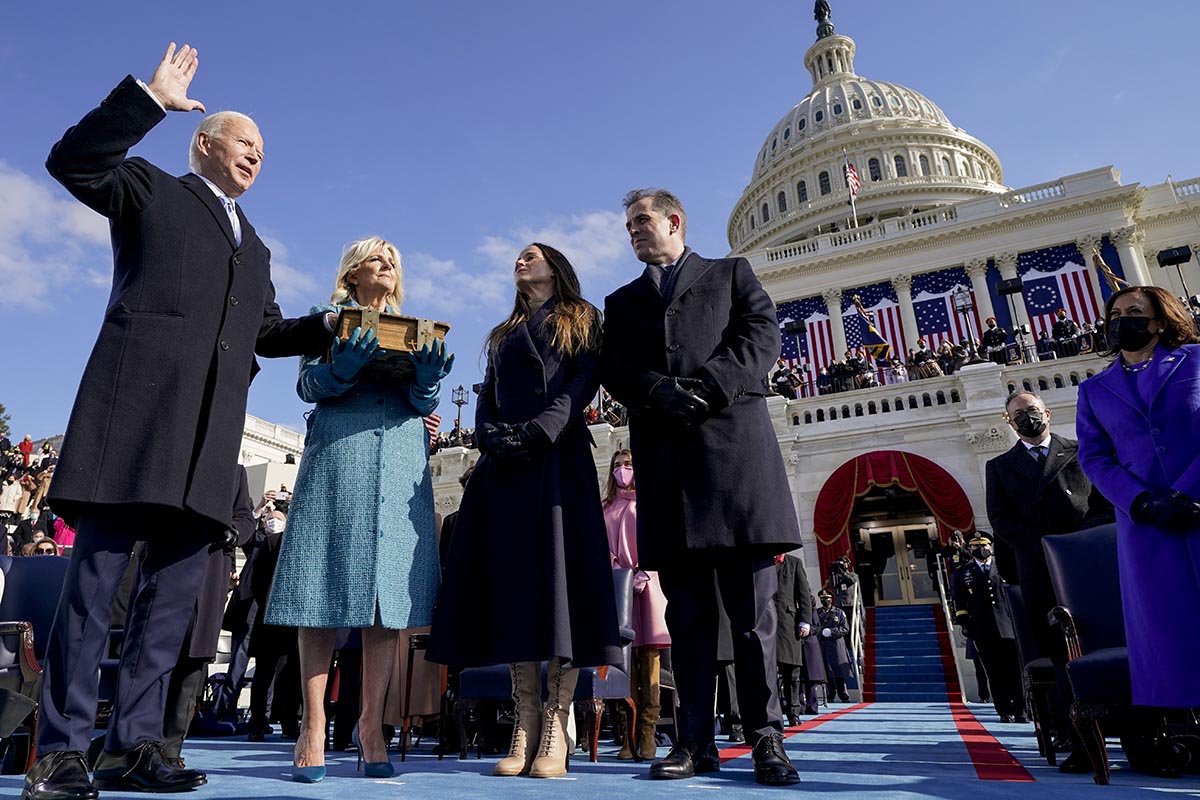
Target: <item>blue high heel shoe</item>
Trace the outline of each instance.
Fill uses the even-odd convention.
[[[390,778],[396,776],[396,771],[390,760],[371,762],[363,760],[363,748],[360,742],[357,729],[352,734],[352,740],[358,750],[358,755],[356,769],[363,771],[366,778]]]
[[[326,776],[326,766],[311,766],[305,767],[293,766],[292,775],[292,780],[296,782],[310,784],[317,783],[323,780]]]

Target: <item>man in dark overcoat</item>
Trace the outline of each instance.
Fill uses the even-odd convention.
[[[193,173],[179,178],[126,153],[171,111],[205,110],[186,94],[197,66],[195,49],[171,45],[148,85],[128,76],[101,104],[67,132],[51,151],[46,167],[78,200],[109,219],[114,253],[113,286],[98,339],[83,374],[49,495],[50,505],[76,529],[74,551],[47,651],[37,744],[38,762],[26,777],[25,798],[94,798],[83,757],[92,732],[97,700],[96,670],[108,637],[111,601],[136,541],[148,541],[138,596],[134,599],[118,679],[118,699],[95,777],[101,789],[183,790],[206,782],[202,771],[173,769],[162,761],[163,686],[177,659],[210,546],[229,530],[237,485],[235,471],[255,353],[272,357],[319,353],[330,344],[331,323],[319,314],[299,320],[282,320],[270,278],[270,253],[235,201],[251,186],[261,167],[264,145],[250,118],[228,111],[205,118],[193,138],[190,157]]]
[[[1021,587],[1028,618],[1037,650],[1033,657],[1050,657],[1055,664],[1057,683],[1053,726],[1061,738],[1070,739],[1069,711],[1071,696],[1065,673],[1066,656],[1059,638],[1053,635],[1047,616],[1056,603],[1042,544],[1044,536],[1068,533],[1113,521],[1115,515],[1111,504],[1087,478],[1077,458],[1077,441],[1050,432],[1051,411],[1035,393],[1021,390],[1006,398],[1005,416],[1019,440],[1003,454],[987,462],[985,469],[988,519],[995,537],[1012,549],[1016,564],[1016,581]],[[1082,752],[1075,760],[1083,767],[1087,757]]]
[[[986,670],[995,708],[1002,722],[1025,722],[1024,701],[1013,624],[1003,594],[1003,584],[992,554],[992,539],[987,535],[978,531],[968,544],[973,558],[960,568],[955,591],[955,623],[960,625],[964,635],[973,641]]]
[[[777,619],[776,656],[783,693],[782,710],[790,725],[800,725],[800,714],[816,714],[818,701],[816,685],[825,681],[826,676],[820,643],[813,630],[815,608],[803,560],[791,555],[781,554],[776,557],[777,589],[774,599]]]
[[[713,743],[713,701],[719,601],[730,618],[735,648],[738,702],[747,741],[753,744],[756,779],[767,784],[795,783],[800,778],[784,753],[775,661],[774,556],[802,545],[779,445],[764,399],[766,376],[780,354],[780,333],[774,306],[745,259],[705,259],[685,246],[686,216],[676,196],[664,190],[636,190],[625,197],[628,233],[637,258],[646,265],[644,273],[606,298],[600,378],[612,395],[630,410],[630,433],[639,495],[638,538],[641,564],[659,572],[666,598],[681,716],[679,740],[667,757],[651,766],[651,778],[681,778],[720,768]]]
[[[995,317],[989,317],[985,322],[987,327],[982,333],[980,339],[980,346],[986,359],[995,363],[1003,365],[1007,359],[1005,351],[1008,339],[1007,331],[999,326]]]
[[[1065,358],[1079,355],[1080,351],[1079,340],[1080,329],[1077,323],[1068,317],[1065,309],[1060,308],[1056,312],[1055,321],[1052,327],[1052,336],[1055,342],[1057,353],[1060,358]]]

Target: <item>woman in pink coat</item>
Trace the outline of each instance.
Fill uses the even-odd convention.
[[[653,760],[656,756],[655,731],[660,712],[660,687],[661,649],[671,646],[665,618],[666,601],[656,573],[640,570],[637,549],[637,504],[630,450],[618,450],[612,457],[603,503],[611,560],[614,569],[634,569],[633,625],[635,632],[631,662],[631,689],[637,713],[635,742],[626,741],[619,755],[620,759]]]

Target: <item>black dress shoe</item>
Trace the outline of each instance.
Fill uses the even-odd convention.
[[[697,747],[692,751],[692,760],[695,774],[715,773],[720,771],[720,756],[715,744],[711,742]]]
[[[162,744],[158,742],[145,742],[130,750],[120,754],[104,752],[94,772],[96,787],[102,790],[125,791],[165,792],[186,791],[208,783],[206,774],[200,770],[175,768],[166,763],[162,754]]]
[[[999,721],[1006,724],[1014,722],[1014,718],[1010,715],[1004,714],[1000,714]]]
[[[730,727],[730,731],[728,737],[728,741],[734,743],[743,743],[746,741],[743,728],[741,724],[732,724]]]
[[[89,778],[83,753],[78,751],[51,752],[38,760],[26,775],[22,800],[95,800],[100,794]]]
[[[1055,753],[1068,753],[1073,752],[1076,748],[1076,744],[1069,738],[1060,736],[1051,743],[1051,747]]]
[[[1027,717],[1024,713],[1018,713],[1013,716],[1013,722],[1021,724],[1027,724],[1029,721]]]
[[[1084,751],[1080,749],[1070,753],[1070,755],[1059,763],[1058,768],[1060,772],[1067,774],[1087,774],[1093,772],[1093,768],[1090,760]]]
[[[754,747],[752,755],[754,763],[755,781],[765,785],[788,785],[801,782],[797,771],[791,763],[783,747],[783,735],[777,731],[765,736],[763,736]]]
[[[673,779],[690,778],[696,775],[690,746],[683,743],[676,743],[664,758],[651,764],[648,776],[652,779]]]

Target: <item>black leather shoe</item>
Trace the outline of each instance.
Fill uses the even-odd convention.
[[[801,782],[797,771],[790,761],[783,747],[783,735],[777,731],[759,739],[753,750],[752,756],[754,761],[755,781],[761,784],[774,786],[795,784]]]
[[[38,760],[26,775],[22,800],[95,800],[100,794],[89,778],[83,753],[78,751],[51,752]]]
[[[1058,768],[1060,772],[1067,774],[1087,774],[1093,772],[1093,768],[1089,758],[1083,750],[1076,750],[1059,763]]]
[[[104,752],[94,772],[96,787],[102,790],[123,791],[172,792],[191,790],[207,783],[206,773],[195,769],[179,769],[166,764],[162,754],[162,744],[158,742],[145,742],[130,750],[120,754]]]
[[[695,774],[715,773],[720,771],[720,758],[719,753],[714,742],[710,742],[705,745],[698,746],[692,752],[692,759]]]
[[[1014,718],[1011,715],[1003,714],[998,718],[1000,722],[1005,724],[1014,722]]]
[[[1021,724],[1027,724],[1029,721],[1027,717],[1024,713],[1018,713],[1013,716],[1013,722]]]
[[[1068,753],[1073,752],[1076,748],[1075,743],[1069,738],[1060,736],[1053,741],[1051,745],[1055,753]]]
[[[741,724],[732,724],[730,727],[730,731],[728,737],[728,741],[734,743],[743,743],[746,741],[743,728]]]
[[[676,743],[664,758],[651,764],[648,776],[652,779],[674,779],[691,778],[696,774],[689,746],[682,743]]]

